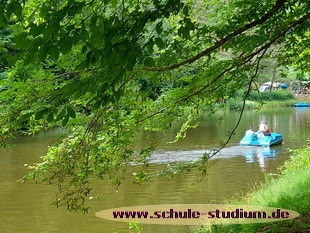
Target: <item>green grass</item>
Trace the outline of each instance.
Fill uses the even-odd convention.
[[[268,92],[264,92],[260,93],[256,92],[251,92],[246,101],[245,105],[245,109],[252,109],[259,108],[263,102],[263,108],[266,107],[289,107],[293,105],[294,103],[298,102],[300,102],[295,99],[293,94],[289,91],[283,90],[276,90],[278,91]],[[241,92],[237,92],[234,98],[230,98],[228,101],[228,105],[230,109],[237,110],[241,110],[243,105],[243,98],[242,94],[239,93]]]
[[[297,102],[295,99],[288,99],[290,100],[276,101],[278,100],[268,101],[264,101],[263,108],[266,107],[290,107]]]
[[[257,109],[261,106],[263,107],[261,108],[270,107],[290,107],[297,102],[295,99],[289,99],[291,100],[286,100],[278,101],[280,100],[262,101],[264,102],[256,101],[246,101],[245,105],[245,109]],[[230,100],[229,101],[229,108],[233,110],[242,110],[243,100],[239,99],[232,99]]]
[[[241,204],[272,207],[293,210],[298,212],[302,215],[297,219],[261,224],[228,225],[213,226],[209,229],[199,229],[196,233],[217,232],[273,232],[309,232],[310,226],[310,147],[309,145],[302,149],[294,150],[290,160],[286,162],[284,166],[281,169],[281,173],[278,178],[270,178],[271,176],[267,176],[266,182],[260,187],[247,196],[240,202],[232,204]]]

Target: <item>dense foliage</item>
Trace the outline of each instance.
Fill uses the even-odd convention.
[[[199,165],[204,172],[204,163],[208,156],[204,155],[200,162],[170,166],[166,170],[153,173],[148,172],[147,159],[155,145],[147,145],[138,152],[132,146],[141,130],[163,130],[177,120],[184,120],[184,124],[176,138],[181,138],[202,107],[211,113],[216,110],[216,105],[233,96],[236,90],[243,89],[243,98],[247,96],[259,77],[262,60],[269,58],[278,59],[278,64],[294,63],[302,72],[310,64],[305,61],[309,56],[309,15],[310,2],[306,0],[239,0],[225,1],[203,0],[199,1],[163,0],[103,1],[93,0],[81,1],[3,0],[0,5],[0,71],[1,131],[0,138],[2,142],[22,129],[24,133],[32,134],[44,128],[61,125],[68,128],[68,135],[57,145],[50,148],[42,163],[35,164],[28,178],[58,183],[59,189],[55,205],[65,205],[70,209],[86,210],[84,206],[85,197],[91,192],[91,183],[98,179],[109,180],[112,184],[119,185],[123,179],[127,164],[133,161],[143,162],[144,166],[133,175],[137,183],[163,173],[171,175],[181,170],[188,170]],[[277,53],[275,58],[274,53],[276,47]]]

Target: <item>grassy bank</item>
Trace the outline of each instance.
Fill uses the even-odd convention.
[[[298,102],[295,97],[291,91],[283,90],[276,90],[278,91],[268,92],[264,92],[260,93],[256,92],[251,92],[246,101],[245,106],[246,109],[253,109],[261,107],[259,106],[276,107],[288,107],[293,105],[296,101]],[[234,98],[229,99],[228,104],[230,109],[236,110],[240,110],[242,108],[243,102],[243,98],[242,93],[238,92],[237,91]]]
[[[293,154],[281,169],[281,174],[277,177],[268,175],[264,184],[252,193],[247,196],[240,202],[232,204],[240,204],[262,206],[272,207],[293,210],[300,213],[300,217],[295,219],[264,224],[225,225],[223,226],[213,226],[209,229],[201,229],[197,231],[197,233],[222,232],[278,232],[310,232],[310,148],[310,144],[307,147],[292,151]]]
[[[285,100],[279,101],[281,100],[260,101],[246,101],[245,105],[245,109],[257,109],[261,107],[263,108],[268,107],[290,107],[297,102],[296,99],[288,99],[290,100]],[[229,102],[229,108],[233,110],[241,110],[242,108],[243,103],[242,100],[235,99],[230,101]]]

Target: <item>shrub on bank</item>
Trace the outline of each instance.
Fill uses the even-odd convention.
[[[234,98],[230,99],[228,103],[229,103],[229,108],[233,110],[241,110],[243,106],[243,99],[239,98]],[[245,104],[245,109],[254,109],[258,107],[258,103],[257,103],[253,101],[246,101]]]
[[[270,101],[277,100],[277,101],[293,99],[294,98],[293,94],[289,91],[280,89],[280,90],[273,91],[271,92],[267,91],[263,92],[259,92],[255,91],[256,92],[251,92],[247,99],[253,101],[262,101],[260,100],[266,101]]]

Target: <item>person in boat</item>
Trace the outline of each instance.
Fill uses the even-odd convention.
[[[267,136],[271,136],[271,134],[270,129],[268,125],[266,125],[263,132],[260,134],[260,137]]]
[[[245,132],[245,136],[251,135],[255,133],[253,129],[253,126],[250,126],[248,130]]]
[[[266,126],[264,121],[260,121],[262,122],[260,123],[258,132],[262,133],[265,129]]]

